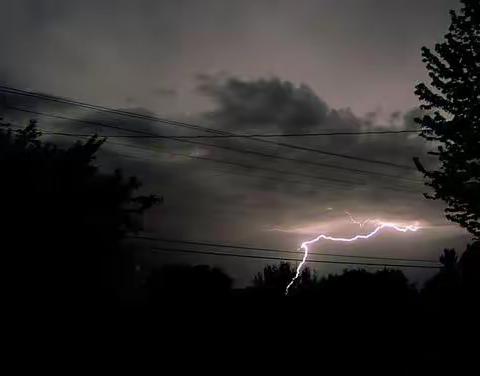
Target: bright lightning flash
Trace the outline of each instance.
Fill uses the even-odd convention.
[[[420,228],[417,223],[406,226],[394,223],[384,222],[378,219],[368,219],[362,222],[355,220],[350,213],[346,212],[352,222],[359,225],[362,227],[368,223],[374,223],[376,226],[373,231],[365,235],[356,235],[350,238],[334,237],[322,234],[311,240],[302,243],[299,249],[304,250],[304,255],[302,261],[298,266],[295,275],[287,286],[285,291],[285,295],[288,295],[290,289],[300,275],[302,268],[306,262],[309,254],[309,246],[321,240],[326,240],[336,242],[354,242],[358,240],[362,240],[369,239],[385,229],[392,229],[396,231],[404,233],[409,232],[417,232]]]

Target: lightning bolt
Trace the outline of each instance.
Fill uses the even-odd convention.
[[[297,267],[295,275],[287,286],[285,291],[285,295],[288,295],[290,288],[296,281],[300,275],[302,268],[306,262],[309,254],[309,246],[321,240],[326,240],[336,242],[354,242],[358,240],[365,240],[374,236],[385,229],[392,229],[396,231],[404,233],[409,232],[417,232],[420,228],[417,224],[404,226],[396,223],[384,222],[378,219],[368,219],[362,222],[356,221],[350,213],[346,212],[352,222],[362,227],[368,223],[375,223],[376,227],[370,233],[363,235],[362,234],[356,235],[350,238],[338,237],[334,237],[323,234],[321,234],[315,238],[302,243],[299,249],[304,251],[304,255],[302,261]]]
[[[348,211],[345,211],[345,213],[350,219],[352,223],[357,224],[361,227],[362,227],[371,222],[374,223],[381,223],[381,220],[377,219],[367,219],[362,222],[361,221],[357,221]]]

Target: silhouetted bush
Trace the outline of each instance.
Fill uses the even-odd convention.
[[[39,140],[40,134],[32,121],[24,130],[13,132],[6,127],[0,131],[0,204],[3,221],[2,236],[4,264],[10,278],[12,288],[20,299],[61,304],[65,302],[106,302],[119,296],[119,289],[134,272],[130,254],[122,246],[121,241],[126,234],[139,228],[138,216],[158,200],[153,196],[133,196],[140,184],[136,178],[124,179],[119,171],[112,174],[100,173],[94,164],[95,154],[104,142],[94,136],[84,143],[77,142],[66,150]]]
[[[480,292],[480,240],[472,244],[468,245],[466,250],[463,254],[459,262],[459,267],[462,280],[462,285],[465,291],[466,297],[472,300],[477,299]]]
[[[145,285],[147,291],[148,301],[151,306],[161,306],[164,301],[176,300],[182,302],[206,300],[211,303],[215,299],[222,299],[230,297],[233,280],[219,269],[204,265],[193,266],[183,265],[167,265],[160,268],[153,269],[147,279]]]

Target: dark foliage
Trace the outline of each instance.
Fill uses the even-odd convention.
[[[474,302],[477,300],[477,295],[480,291],[480,242],[478,241],[468,246],[460,259],[459,263],[459,267],[463,289],[466,296],[469,301]]]
[[[446,212],[448,218],[464,227],[476,237],[480,237],[480,83],[480,2],[476,0],[462,0],[463,6],[459,14],[451,10],[452,21],[444,42],[437,44],[434,52],[424,47],[422,52],[431,80],[431,88],[423,83],[416,86],[416,93],[423,103],[422,108],[428,111],[426,115],[416,120],[422,127],[422,137],[439,144],[436,151],[430,154],[437,155],[441,165],[437,171],[426,171],[417,159],[417,165],[427,178],[427,183],[436,193],[428,198],[444,200],[448,205]]]
[[[78,142],[65,150],[52,144],[41,142],[35,125],[32,121],[24,130],[13,132],[6,127],[0,131],[0,172],[1,176],[0,195],[3,222],[2,231],[2,248],[6,271],[12,282],[11,287],[17,291],[17,297],[21,299],[33,298],[38,301],[86,303],[95,300],[108,301],[117,297],[122,286],[133,272],[131,256],[120,243],[128,232],[136,231],[139,226],[139,216],[149,207],[159,200],[155,197],[135,197],[134,192],[141,186],[136,178],[124,179],[118,170],[113,174],[101,174],[94,164],[95,154],[104,141],[94,137],[83,143]]]
[[[367,306],[370,310],[374,306],[390,306],[395,305],[402,308],[414,301],[416,291],[401,271],[388,269],[375,272],[370,272],[363,270],[347,270],[338,275],[332,275],[319,279],[312,275],[311,271],[308,267],[303,269],[298,279],[289,291],[288,298],[295,300],[311,300],[313,304],[319,305],[326,309],[330,310],[334,307],[347,306],[359,308]],[[295,268],[287,263],[282,263],[277,266],[271,265],[265,267],[263,273],[259,273],[253,280],[253,286],[248,290],[251,296],[284,296],[286,287],[295,274]]]
[[[458,258],[454,249],[445,249],[439,260],[443,266],[439,273],[425,283],[422,293],[423,297],[428,305],[432,305],[439,309],[441,307],[446,308],[459,303],[460,297],[461,282],[460,273],[457,262]]]
[[[231,294],[232,283],[232,279],[219,269],[203,265],[194,266],[182,265],[168,265],[158,269],[154,269],[147,278],[145,286],[147,291],[149,303],[154,306],[163,304],[162,299],[193,300],[203,300],[220,299],[225,298]]]
[[[296,273],[296,268],[289,263],[281,263],[278,266],[274,265],[269,265],[265,267],[262,273],[258,273],[254,278],[252,292],[268,296],[284,296],[286,287],[295,275]],[[290,294],[297,294],[301,290],[305,290],[306,286],[310,286],[314,281],[308,268],[304,268],[301,273],[297,281],[290,290]]]

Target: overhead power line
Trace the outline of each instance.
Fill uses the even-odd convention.
[[[175,248],[161,247],[152,247],[151,249],[155,252],[162,252],[181,253],[203,255],[208,255],[226,257],[246,258],[250,259],[282,261],[299,262],[302,260],[300,259],[264,256],[248,255],[236,253],[232,253],[211,251],[198,251]],[[435,269],[440,269],[442,266],[435,266],[415,264],[376,263],[364,262],[352,262],[328,260],[307,260],[308,263],[334,264],[347,265],[355,265],[360,266],[379,267],[410,268]]]
[[[343,188],[353,186],[361,186],[366,184],[361,182],[343,180],[314,175],[275,169],[266,167],[259,167],[254,165],[214,158],[175,152],[170,152],[127,144],[115,142],[112,142],[106,139],[109,144],[130,148],[138,149],[143,151],[147,150],[170,155],[183,157],[197,160],[206,161],[219,164],[233,166],[243,168],[249,170],[254,170],[263,171],[285,175],[297,176],[305,178],[309,178],[323,181],[326,183],[334,183],[336,188]],[[313,185],[304,182],[277,178],[265,176],[250,176],[274,181],[313,186]],[[404,189],[401,187],[379,186],[375,188],[405,193],[420,194],[421,192],[412,190]],[[91,135],[77,135],[61,132],[53,132],[43,131],[44,134],[49,135],[54,135],[72,137],[91,137]],[[17,127],[18,130],[23,128]]]
[[[235,136],[235,133],[215,129],[191,123],[183,122],[160,118],[156,116],[138,114],[133,112],[121,110],[117,110],[103,106],[99,106],[68,99],[56,97],[50,95],[35,93],[11,87],[0,85],[0,92],[36,98],[91,109],[96,111],[109,113],[166,124],[219,135],[226,135]],[[292,149],[317,153],[334,157],[354,160],[360,162],[376,164],[410,170],[416,170],[413,166],[394,163],[387,161],[366,158],[306,147],[298,145],[290,144],[268,140],[256,137],[249,137],[248,139]]]
[[[108,134],[102,134],[103,137],[112,138],[137,139],[167,139],[171,138],[186,139],[221,139],[244,138],[250,138],[254,137],[265,138],[300,137],[334,136],[347,135],[375,135],[415,133],[419,133],[422,131],[410,130],[403,130],[401,131],[379,131],[351,132],[304,133],[292,134],[249,134],[227,135],[130,135]],[[7,108],[19,111],[28,112],[40,115],[45,116],[72,121],[85,123],[91,125],[101,125],[105,127],[109,127],[108,125],[90,121],[50,114],[34,111],[26,110],[11,106],[6,106]],[[112,126],[111,128],[125,130],[125,129]],[[92,134],[82,134],[85,136],[89,136]]]
[[[278,173],[282,175],[288,175],[304,177],[323,180],[324,182],[329,183],[327,182],[340,183],[324,177],[319,177],[315,175],[307,175],[300,173],[288,171],[272,169],[265,167],[260,167],[253,165],[213,158],[174,152],[170,152],[151,149],[147,149],[149,150],[170,155],[183,157],[196,160],[207,161],[220,164],[234,166],[244,168],[250,170],[266,171],[269,172]],[[421,194],[423,192],[406,189],[400,187],[380,186],[375,187],[382,190],[388,190],[398,192],[416,194]],[[260,178],[304,185],[312,185],[304,182],[260,176]],[[344,183],[334,186],[338,188],[344,188],[354,186],[363,186],[366,184],[362,182],[349,181],[348,184]],[[110,142],[106,140],[111,144],[144,150],[144,148],[142,147],[126,144]]]
[[[224,165],[239,167],[250,170],[255,170],[264,171],[286,175],[299,176],[299,177],[316,179],[336,184],[335,188],[345,187],[353,185],[361,185],[364,183],[358,183],[345,180],[332,179],[325,177],[281,170],[264,167],[260,167],[248,164],[212,158],[175,152],[165,151],[121,143],[108,141],[108,143],[124,147],[138,149],[143,151],[147,150],[170,155],[173,156],[178,156],[196,160],[207,161],[217,163]],[[283,182],[299,184],[304,184],[303,182],[262,176],[258,178],[273,180]],[[59,132],[43,132],[44,134],[49,135],[71,136],[73,135]],[[15,130],[20,130],[20,127],[9,127]],[[91,137],[89,136],[74,136],[77,137]],[[337,185],[341,183],[341,187]],[[413,191],[406,191],[410,193]]]
[[[422,133],[418,130],[385,130],[383,131],[353,131],[331,132],[307,133],[279,133],[267,134],[263,133],[251,134],[244,134],[222,135],[207,135],[185,136],[180,136],[178,137],[191,139],[194,138],[206,138],[210,139],[215,138],[251,138],[255,137],[262,138],[279,138],[302,137],[312,137],[335,136],[352,136],[375,135],[396,135],[401,134]],[[140,136],[132,136],[135,137],[142,137]]]
[[[294,172],[273,169],[246,164],[238,162],[228,161],[223,159],[219,159],[175,152],[170,152],[147,148],[147,150],[170,155],[183,157],[191,159],[209,162],[243,168],[249,170],[254,170],[278,173],[284,175],[288,175],[304,177],[310,177],[314,179],[321,178],[316,176],[306,175]],[[305,185],[317,188],[319,187],[310,183],[296,180],[290,180],[266,176],[241,174],[241,175],[253,178],[257,178],[287,183],[291,183],[299,185]],[[403,189],[398,187],[382,186],[377,186],[378,189],[419,195],[422,192],[413,190]],[[362,186],[366,183],[353,181],[348,184],[337,185],[338,182],[332,182],[332,186],[336,188],[344,188],[354,186]],[[110,144],[143,150],[145,150],[145,148],[133,145],[114,142],[107,140]],[[324,184],[330,181],[325,178],[321,179],[324,180]]]
[[[259,167],[254,165],[213,158],[174,152],[164,151],[128,144],[113,142],[107,139],[106,141],[110,144],[130,148],[138,149],[143,151],[147,150],[170,155],[183,157],[191,159],[204,161],[243,168],[249,170],[254,170],[270,172],[285,175],[299,176],[305,178],[310,178],[324,181],[326,183],[334,183],[336,188],[343,188],[353,186],[361,186],[366,184],[363,182],[349,181],[329,178],[295,172],[274,169],[266,167]],[[252,175],[252,178],[256,177],[262,179],[310,186],[317,187],[306,182],[276,178],[275,177]],[[388,190],[398,192],[415,194],[419,194],[422,192],[406,189],[402,187],[378,186],[376,188],[383,190]],[[91,135],[77,135],[61,132],[51,132],[40,130],[46,135],[54,135],[72,137],[91,137]],[[21,127],[9,127],[12,129],[17,130],[21,130]]]
[[[109,137],[126,138],[144,138],[165,139],[183,143],[187,143],[225,150],[239,153],[255,155],[261,157],[288,161],[317,166],[318,167],[340,170],[362,174],[366,174],[401,180],[409,181],[417,183],[422,183],[422,181],[406,177],[393,175],[385,173],[342,166],[331,164],[282,156],[256,151],[236,147],[213,144],[189,140],[191,137],[156,135],[149,132],[138,130],[131,130],[127,128],[91,121],[84,120],[48,113],[20,108],[7,105],[7,108],[17,111],[29,113],[68,121],[72,121],[82,123],[124,131],[130,131],[143,134],[140,136],[135,136],[115,135]],[[87,137],[92,135],[84,134],[76,134],[65,132],[49,132],[49,134],[54,134],[66,136],[70,136]]]
[[[197,246],[206,246],[211,247],[232,249],[254,251],[270,252],[277,253],[296,254],[303,255],[304,251],[294,251],[277,249],[236,245],[231,245],[220,243],[207,242],[189,241],[166,238],[146,236],[144,235],[135,235],[128,238],[167,243],[173,243]],[[350,255],[330,253],[321,253],[313,251],[308,253],[313,256],[341,257],[346,258],[365,259],[376,260],[393,261],[414,262],[437,263],[439,262],[435,260],[421,259],[399,258],[358,255]]]

